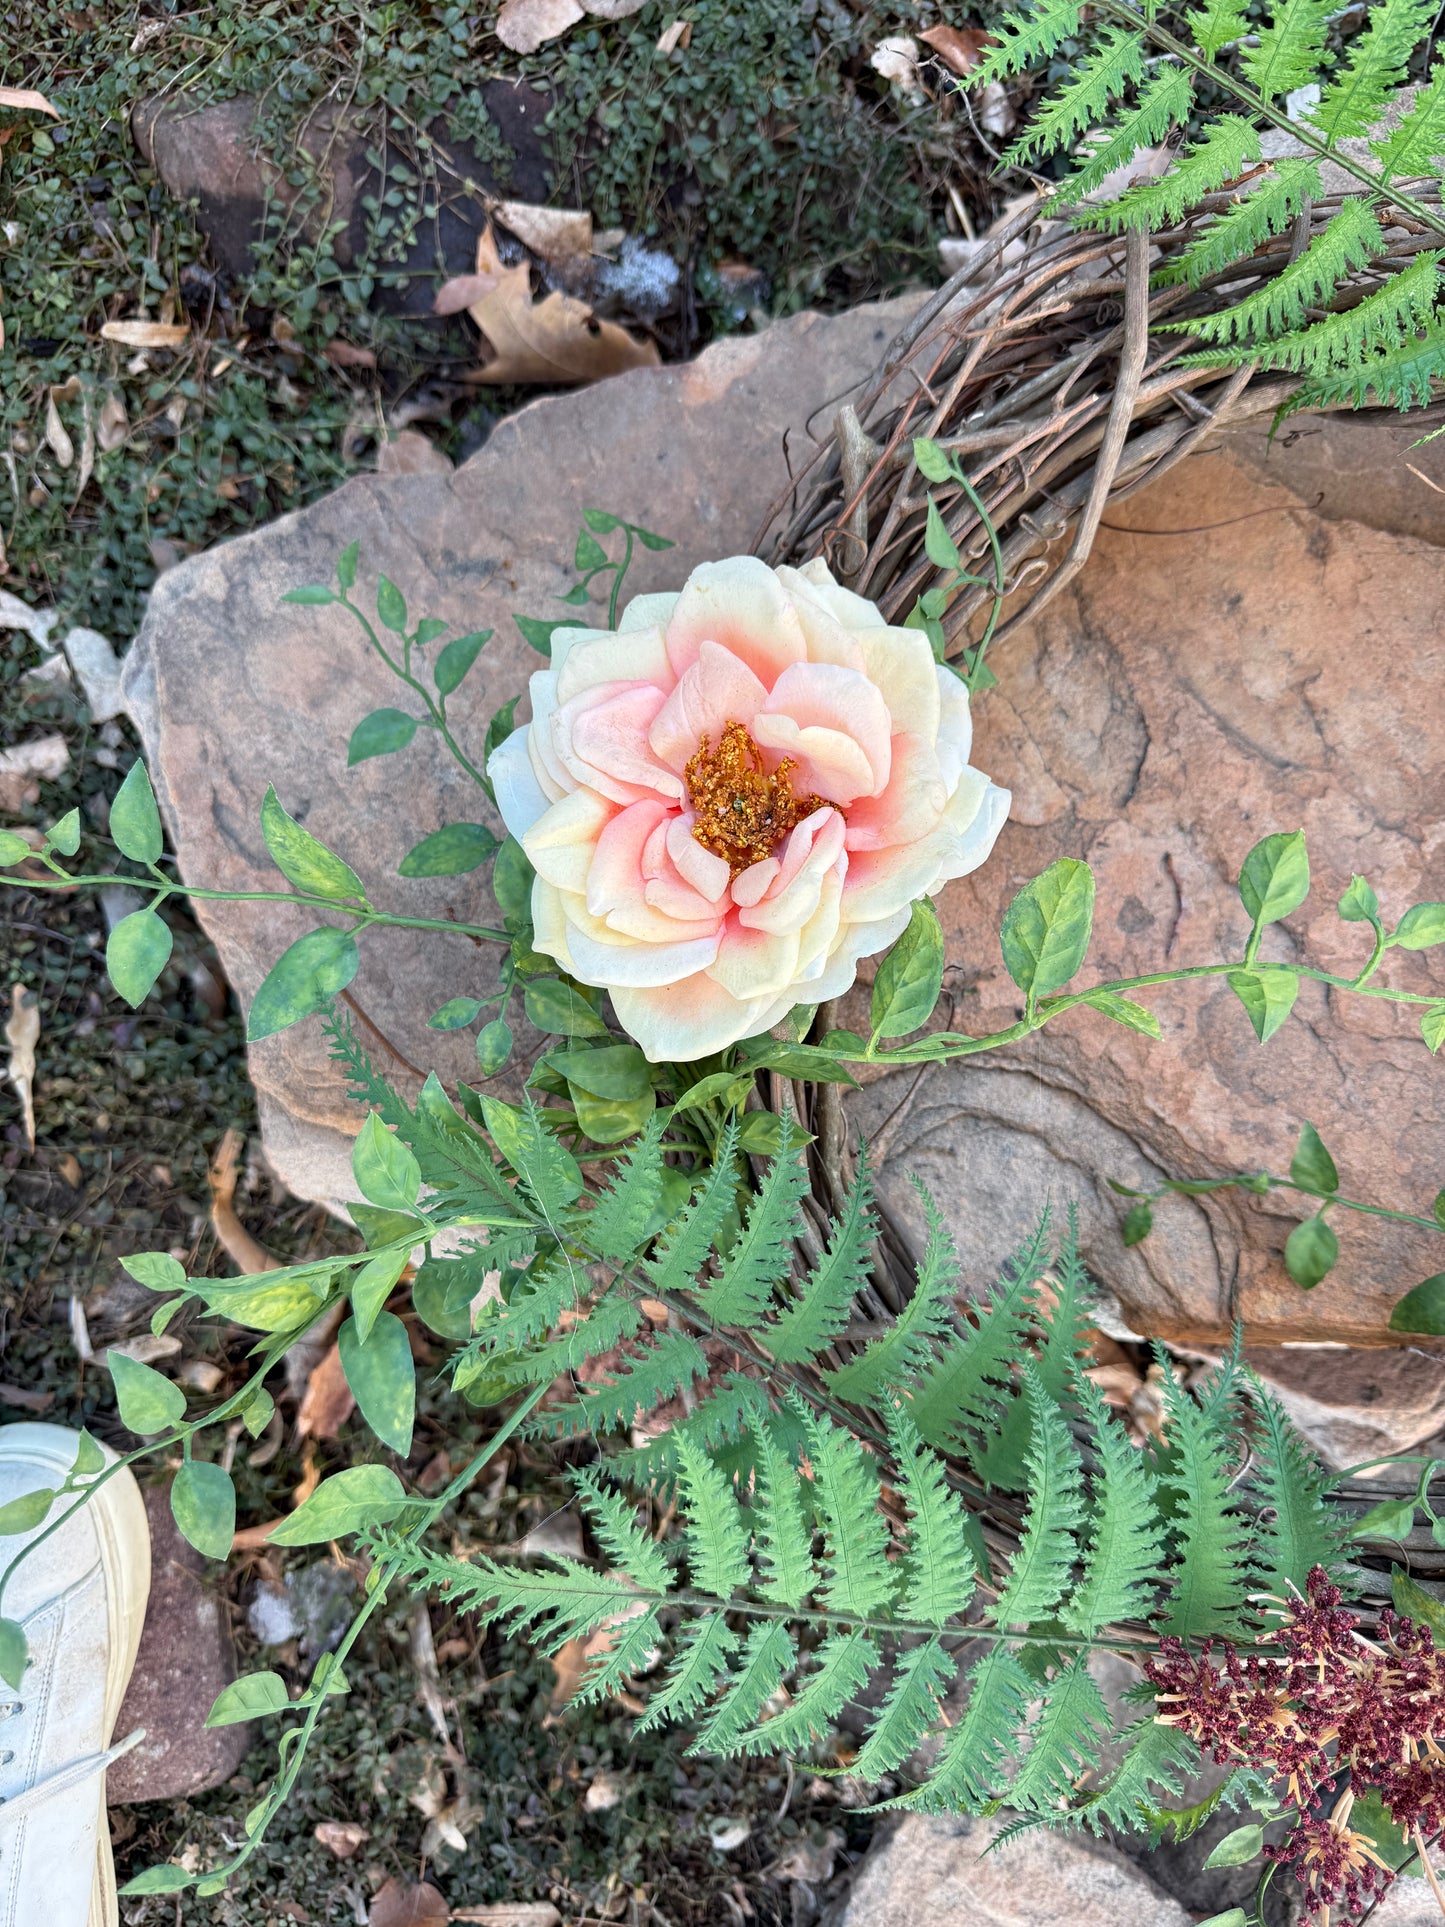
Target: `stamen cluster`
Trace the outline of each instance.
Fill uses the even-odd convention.
[[[1378,1641],[1365,1638],[1327,1574],[1317,1566],[1308,1577],[1307,1596],[1286,1604],[1280,1629],[1262,1637],[1281,1657],[1243,1653],[1230,1641],[1209,1641],[1195,1654],[1171,1636],[1145,1665],[1164,1723],[1181,1726],[1217,1763],[1245,1766],[1279,1784],[1281,1803],[1299,1816],[1286,1839],[1264,1852],[1279,1864],[1291,1865],[1307,1890],[1306,1915],[1322,1927],[1355,1919],[1385,1892],[1394,1876],[1370,1835],[1349,1825],[1357,1790],[1376,1788],[1396,1825],[1419,1843],[1445,1826],[1445,1654],[1437,1651],[1429,1628],[1386,1610],[1380,1615]]]

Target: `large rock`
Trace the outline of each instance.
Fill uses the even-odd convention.
[[[333,578],[336,555],[353,539],[361,542],[360,598],[369,602],[379,571],[400,585],[414,611],[446,619],[455,632],[492,627],[496,636],[449,705],[459,739],[478,755],[488,719],[539,663],[510,616],[559,614],[583,506],[604,507],[676,539],[667,554],[639,553],[627,593],[672,586],[701,560],[744,550],[813,430],[826,435],[841,400],[866,376],[913,305],[905,300],[827,320],[812,314],[715,345],[690,365],[637,371],[571,395],[541,399],[501,424],[484,449],[454,473],[359,477],[309,509],[187,561],[161,578],[125,668],[126,699],[141,736],[184,877],[194,883],[241,890],[284,888],[260,838],[259,809],[269,781],[287,808],[360,870],[380,908],[485,926],[497,922],[489,888],[477,875],[410,884],[395,877],[398,861],[421,836],[450,820],[497,819],[429,731],[402,752],[346,768],[347,738],[362,715],[408,698],[344,612],[283,604],[288,588]],[[477,1076],[470,1035],[427,1030],[425,1019],[451,997],[494,987],[496,951],[465,937],[380,929],[363,936],[363,968],[347,996],[358,1033],[383,1073],[412,1092],[426,1067],[450,1081]],[[268,1157],[297,1195],[332,1200],[352,1195],[349,1141],[361,1122],[314,1021],[252,1047],[250,1059]],[[245,1005],[278,953],[316,920],[289,907],[199,902],[197,908]],[[541,1043],[513,1011],[523,1064]]]
[[[1189,1927],[1191,1916],[1115,1849],[1085,1836],[1040,1830],[1028,1832],[994,1852],[986,1851],[1004,1821],[909,1814],[870,1853],[855,1884],[840,1927],[1015,1927],[1026,1921],[1030,1927]]]

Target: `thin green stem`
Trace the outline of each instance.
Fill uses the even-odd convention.
[[[1357,990],[1363,989],[1380,964],[1388,944],[1383,925],[1375,924],[1375,938],[1371,954],[1365,966],[1352,983],[1351,987]]]
[[[615,631],[617,626],[618,605],[623,581],[631,564],[634,545],[633,529],[624,522],[625,546],[623,558],[616,567],[609,597],[608,616],[608,628]]]
[[[463,751],[452,733],[446,717],[444,703],[438,701],[422,682],[412,674],[410,666],[412,638],[403,636],[404,657],[400,663],[387,651],[367,616],[343,591],[337,595],[338,602],[351,612],[362,628],[374,650],[397,678],[415,693],[427,711],[426,721],[437,730],[450,753],[467,774],[485,791],[488,787],[485,775]]]

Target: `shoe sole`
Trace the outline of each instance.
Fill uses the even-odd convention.
[[[139,1647],[151,1581],[151,1539],[145,1505],[136,1481],[129,1469],[121,1469],[86,1502],[96,1533],[108,1607],[109,1639],[104,1701],[102,1746],[109,1746]],[[17,1458],[53,1470],[59,1484],[75,1463],[79,1434],[62,1427],[31,1423],[0,1426],[0,1459]],[[97,1836],[97,1863],[87,1927],[118,1927],[119,1911],[102,1781],[99,1793],[101,1822]],[[102,1446],[109,1464],[117,1455]]]

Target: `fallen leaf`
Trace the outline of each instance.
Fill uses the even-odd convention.
[[[45,780],[56,780],[68,769],[70,760],[68,747],[62,734],[54,733],[43,737],[35,738],[0,752],[0,775],[32,776]]]
[[[912,37],[907,35],[893,35],[881,40],[870,55],[870,66],[890,83],[898,86],[913,100],[920,101],[925,97],[918,73],[918,44]]]
[[[531,295],[530,270],[523,264],[503,269],[488,226],[478,246],[478,272],[500,269],[495,287],[468,310],[493,351],[491,360],[465,379],[479,384],[563,385],[593,381],[637,367],[660,365],[660,356],[654,343],[638,341],[615,323],[597,321],[586,304],[555,291],[536,303]]]
[[[691,22],[684,20],[676,20],[664,29],[656,44],[656,52],[667,55],[677,50],[685,50],[690,46],[691,30]]]
[[[646,1611],[646,1603],[640,1600],[625,1610],[609,1616],[588,1635],[567,1641],[549,1658],[556,1676],[548,1713],[544,1718],[544,1726],[552,1725],[598,1659],[610,1651],[622,1626]]]
[[[494,31],[504,46],[517,53],[530,54],[547,42],[561,35],[585,17],[579,0],[505,0],[496,20]]]
[[[956,28],[946,25],[939,25],[920,32],[918,38],[933,49],[954,73],[961,76],[967,75],[979,63],[984,49],[993,44],[993,36],[978,28]]]
[[[350,1859],[370,1837],[369,1831],[355,1822],[345,1821],[323,1821],[314,1828],[314,1837],[316,1841],[339,1859]]]
[[[170,324],[159,322],[135,320],[108,322],[101,327],[100,338],[120,345],[139,349],[156,348],[178,348],[190,339],[191,330],[188,324]]]
[[[333,338],[324,349],[324,358],[334,367],[376,369],[377,361],[375,350]]]
[[[447,316],[465,311],[480,301],[495,288],[506,271],[499,265],[495,272],[478,272],[452,277],[442,284],[434,298],[433,311],[437,316]]]
[[[59,112],[44,95],[35,90],[0,87],[0,107],[21,111],[33,111],[42,112],[59,119]]]
[[[72,1153],[66,1153],[59,1160],[56,1168],[58,1173],[70,1188],[78,1190],[82,1187],[83,1177],[82,1168],[77,1157]]]
[[[1018,116],[1005,88],[999,82],[990,82],[983,88],[978,116],[979,123],[983,129],[1001,139],[1007,137],[1014,129]]]
[[[311,1372],[297,1417],[297,1431],[300,1436],[334,1440],[354,1408],[355,1400],[344,1374],[338,1345],[333,1343]]]
[[[0,1383],[0,1401],[27,1410],[42,1414],[50,1410],[55,1401],[55,1393],[51,1391],[39,1391]]]
[[[558,1910],[550,1902],[506,1903],[458,1909],[449,1916],[453,1922],[477,1924],[477,1927],[561,1927],[562,1917]]]
[[[12,1011],[5,1027],[5,1039],[11,1051],[6,1075],[20,1098],[29,1148],[33,1153],[36,1141],[34,1101],[34,1082],[36,1070],[35,1050],[39,1039],[41,1026],[38,997],[35,992],[18,983],[12,987]]]
[[[591,254],[593,242],[592,218],[589,212],[572,209],[559,209],[521,202],[501,201],[492,210],[495,217],[530,250],[549,262],[559,262]]]
[[[119,1354],[127,1357],[138,1363],[150,1365],[163,1358],[176,1355],[181,1349],[181,1340],[171,1334],[155,1334],[147,1332],[125,1341],[106,1346],[106,1355]]]
[[[275,1269],[278,1261],[241,1225],[234,1208],[238,1161],[245,1139],[233,1128],[228,1128],[223,1135],[209,1169],[208,1178],[212,1201],[210,1214],[212,1226],[220,1243],[242,1274],[249,1275]]]
[[[53,384],[48,391],[46,409],[45,433],[44,438],[62,469],[68,469],[74,461],[75,455],[73,442],[62,421],[57,403],[58,387]]]

